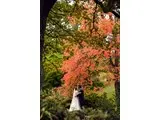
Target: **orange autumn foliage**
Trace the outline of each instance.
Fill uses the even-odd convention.
[[[67,95],[71,93],[73,89],[76,85],[81,84],[85,89],[93,84],[93,82],[91,78],[92,73],[96,71],[96,72],[101,71],[105,71],[109,73],[109,79],[113,80],[115,81],[120,79],[119,70],[120,72],[119,64],[119,60],[117,63],[116,59],[120,57],[120,46],[119,48],[120,40],[120,34],[116,34],[110,42],[108,47],[104,48],[92,46],[84,41],[86,40],[81,40],[81,43],[78,43],[68,47],[64,50],[64,57],[68,58],[64,60],[61,70],[65,73],[63,77],[64,83],[64,84],[61,88],[57,88],[65,95]],[[95,13],[97,9],[95,4],[93,0],[89,0],[88,4],[87,2],[86,2],[83,7],[85,8],[82,12],[80,18],[73,15],[74,16],[69,16],[68,19],[71,25],[74,25],[79,24],[80,26],[78,30],[80,32],[89,34],[92,33],[89,39],[92,40],[92,38],[97,37],[104,37],[110,34],[112,34],[114,28],[116,24],[120,24],[119,21],[117,22],[112,19],[112,13],[105,13],[99,12]],[[89,19],[93,19],[94,14],[99,15],[94,18],[94,21],[90,21]],[[100,90],[100,88],[94,88],[95,91]],[[110,62],[110,58],[112,58],[112,63]],[[103,16],[108,16],[108,18],[107,18]],[[96,41],[100,40],[102,39],[96,39],[98,40]],[[67,45],[67,42],[69,41],[65,41]],[[88,39],[87,36],[86,39]]]

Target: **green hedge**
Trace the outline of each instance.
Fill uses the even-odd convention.
[[[85,96],[85,103],[86,103],[83,110],[81,111],[68,112],[68,111],[71,101],[70,99],[67,99],[57,94],[55,95],[52,94],[54,93],[43,91],[41,94],[41,120],[119,120],[119,109],[117,109],[114,99],[108,99],[106,94],[99,96],[96,94],[92,94]]]

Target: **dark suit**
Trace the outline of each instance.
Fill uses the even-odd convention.
[[[77,96],[79,100],[80,104],[80,108],[81,106],[81,109],[84,104],[84,92],[82,88],[81,88],[78,90],[79,94]]]

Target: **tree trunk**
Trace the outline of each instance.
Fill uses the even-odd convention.
[[[57,0],[40,0],[40,89],[42,89],[44,78],[43,61],[42,63],[43,54],[44,42],[44,34],[46,26],[46,22],[47,18],[48,15],[50,10],[51,10],[52,6],[54,5]]]
[[[120,108],[120,81],[118,79],[115,83],[115,87],[116,101],[118,109]]]

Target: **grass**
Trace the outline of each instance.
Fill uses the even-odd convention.
[[[115,95],[115,90],[114,83],[111,84],[106,86],[103,90],[104,91],[101,91],[97,94],[102,95],[104,92],[107,93],[107,97],[109,98],[113,98]]]
[[[108,93],[107,94],[107,97],[110,98],[114,97],[112,96],[115,95],[115,91],[114,84],[110,84],[112,85],[107,86],[104,88],[104,92]]]
[[[107,85],[106,85],[103,91],[103,92],[98,93],[100,94],[100,95],[104,93],[105,91],[107,93],[107,97],[110,98],[111,98],[115,95],[115,91],[114,82],[111,82]],[[101,72],[100,74],[99,72],[99,79],[100,81],[105,82],[107,79],[107,74],[105,72]]]

